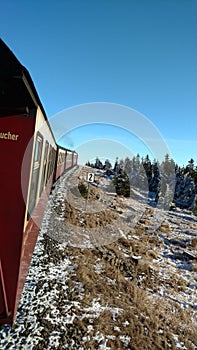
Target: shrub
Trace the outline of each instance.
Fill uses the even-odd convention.
[[[83,198],[87,199],[88,193],[88,189],[84,183],[79,183],[78,188],[80,193]]]

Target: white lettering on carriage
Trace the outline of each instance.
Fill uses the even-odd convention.
[[[18,134],[14,134],[10,133],[10,131],[6,132],[0,132],[0,139],[12,140],[13,141],[18,141],[19,136]]]

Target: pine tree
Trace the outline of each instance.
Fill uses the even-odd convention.
[[[152,166],[152,175],[151,179],[149,183],[149,191],[155,194],[155,202],[158,202],[161,188],[161,180],[159,168],[158,162],[155,159]]]
[[[99,158],[98,157],[96,158],[95,167],[97,169],[103,169],[103,165]]]
[[[187,209],[192,207],[194,202],[196,192],[195,189],[195,184],[194,180],[190,174],[189,175],[189,171],[187,172],[186,173],[186,168],[182,167],[182,168],[179,167],[176,173],[176,184],[174,196],[174,201],[178,207]]]
[[[188,164],[185,169],[185,174],[189,174],[190,176],[194,178],[195,173],[194,166],[194,160],[191,158],[188,162]]]
[[[113,169],[115,174],[117,174],[120,168],[119,166],[118,157],[117,157],[115,162],[114,169]]]
[[[103,168],[106,170],[108,170],[112,168],[112,166],[109,160],[107,159],[106,158],[105,163]]]
[[[130,195],[130,183],[129,178],[127,174],[124,170],[120,168],[118,172],[115,176],[113,180],[113,183],[115,187],[117,195],[123,195],[125,197],[129,197]]]
[[[152,178],[152,166],[149,156],[147,155],[144,160],[143,166],[145,170],[147,178],[148,178],[148,182],[150,182]]]
[[[131,174],[132,168],[132,163],[129,157],[126,157],[125,161],[124,162],[124,168],[126,172],[128,175]]]

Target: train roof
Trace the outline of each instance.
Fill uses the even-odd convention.
[[[35,110],[39,106],[55,140],[55,138],[46,114],[39,97],[29,72],[19,61],[14,54],[4,42],[0,37],[0,117],[2,116],[15,115],[23,113],[25,114],[27,113],[31,115],[31,110]]]
[[[0,39],[0,116],[13,114],[13,113],[17,114],[26,112],[29,110],[34,109],[39,105],[45,118],[47,121],[47,117],[38,95],[33,82],[30,75],[28,71],[19,61],[14,54],[3,41],[4,40]]]
[[[69,152],[76,153],[76,154],[78,153],[74,150],[69,149],[59,144],[57,145],[60,150],[65,150]]]

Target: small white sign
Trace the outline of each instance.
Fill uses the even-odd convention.
[[[88,173],[88,176],[87,181],[90,182],[94,182],[94,173]]]

